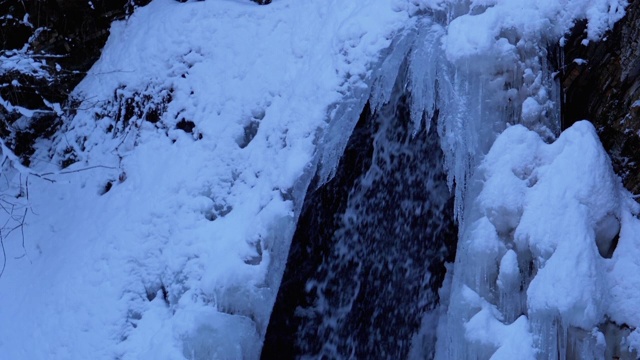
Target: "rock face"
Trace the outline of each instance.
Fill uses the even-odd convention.
[[[561,74],[561,81],[564,93],[563,116],[563,128],[567,128],[576,121],[583,119],[590,119],[597,129],[602,143],[612,157],[615,170],[622,178],[625,186],[636,195],[640,190],[640,93],[640,2],[636,1],[630,4],[626,10],[627,14],[602,41],[585,45],[582,41],[587,37],[584,32],[585,24],[577,24],[564,49],[564,68]]]
[[[123,18],[132,11],[135,6],[147,4],[149,0],[102,0],[94,1],[58,0],[30,1],[8,0],[3,2],[0,14],[0,99],[0,136],[15,153],[20,156],[24,164],[29,165],[29,157],[33,152],[33,144],[37,138],[51,136],[60,124],[64,113],[73,112],[73,102],[68,99],[69,94],[99,57],[109,34],[109,28],[113,20]]]

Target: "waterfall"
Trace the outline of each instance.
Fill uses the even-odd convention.
[[[557,111],[552,111],[558,100],[559,93],[544,46],[537,43],[521,43],[517,33],[505,33],[506,41],[500,54],[482,54],[452,61],[442,46],[447,40],[446,22],[458,9],[445,16],[438,11],[424,17],[414,32],[408,34],[389,55],[386,68],[373,83],[369,102],[365,107],[337,166],[328,177],[321,167],[311,193],[307,195],[290,250],[288,262],[272,315],[262,355],[265,359],[272,355],[315,358],[372,357],[453,358],[471,356],[465,348],[467,341],[455,314],[445,314],[447,304],[455,309],[463,298],[457,288],[461,274],[468,273],[474,280],[494,277],[476,266],[475,254],[464,249],[447,275],[453,280],[454,289],[450,294],[447,287],[439,293],[446,271],[445,262],[452,261],[457,241],[456,219],[463,231],[478,215],[465,208],[483,189],[472,179],[476,169],[498,135],[511,125],[524,123],[547,141],[555,139],[559,127]],[[451,340],[451,348],[444,347],[440,338]],[[514,312],[518,311],[519,298],[513,298]],[[527,101],[533,110],[522,109]],[[395,86],[389,87],[389,79],[395,79]],[[398,54],[404,55],[404,61],[398,61]],[[436,341],[441,351],[436,354]]]
[[[308,195],[292,244],[289,259],[267,335],[263,357],[282,353],[292,344],[296,344],[290,356],[339,358],[406,357],[425,314],[434,311],[438,303],[437,291],[445,277],[444,261],[451,261],[455,238],[452,199],[448,189],[437,132],[428,123],[437,120],[437,111],[432,119],[424,117],[422,124],[412,124],[409,95],[406,85],[407,66],[403,66],[388,102],[372,113],[367,103],[333,179]],[[434,319],[430,326],[435,328],[438,320]]]
[[[503,3],[485,6],[459,2],[428,8],[405,44],[410,46],[403,63],[396,58],[381,78],[389,80],[389,69],[400,69],[393,88],[374,83],[370,98],[336,168],[327,176],[318,175],[314,192],[307,195],[267,335],[263,356],[282,354],[312,358],[370,357],[459,359],[476,358],[532,358],[543,359],[591,357],[620,352],[614,340],[624,336],[605,325],[601,293],[609,280],[588,275],[604,271],[604,263],[599,260],[590,234],[572,244],[575,253],[555,241],[582,233],[578,225],[566,231],[559,223],[549,235],[536,230],[566,217],[544,214],[545,208],[565,206],[563,196],[533,195],[547,192],[538,167],[557,166],[557,176],[569,178],[555,190],[574,193],[569,185],[589,180],[579,173],[563,174],[568,153],[590,153],[592,158],[573,155],[602,182],[604,198],[619,199],[615,178],[593,130],[583,124],[560,137],[560,86],[555,75],[561,60],[556,57],[562,34],[570,28],[570,22],[549,30],[544,24],[507,16],[513,9]],[[555,289],[556,296],[543,289],[562,277],[571,278],[562,268],[551,269],[561,259],[578,262],[581,257],[587,265],[574,267],[584,287]],[[587,223],[616,223],[621,217],[619,200],[599,205],[595,199]],[[593,23],[588,36],[595,39],[605,31],[594,12],[574,12],[571,19],[586,17]],[[549,14],[532,8],[531,16],[549,20]],[[609,22],[620,18],[619,8],[612,5]],[[548,241],[556,244],[552,250],[541,250]],[[456,251],[456,260],[451,266],[444,265]],[[454,218],[461,232],[455,235]]]

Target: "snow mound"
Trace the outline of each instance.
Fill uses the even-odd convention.
[[[475,185],[481,189],[477,198],[468,202],[467,213],[469,222],[461,234],[452,286],[449,310],[443,328],[439,351],[444,358],[467,358],[468,354],[479,354],[480,358],[513,358],[502,354],[513,353],[512,344],[518,344],[518,354],[561,354],[571,359],[571,351],[580,358],[600,358],[597,333],[603,336],[599,329],[608,319],[636,328],[640,322],[629,300],[640,296],[635,275],[640,269],[637,259],[639,238],[636,228],[640,225],[637,215],[638,207],[615,174],[593,127],[589,122],[581,121],[568,128],[553,144],[546,144],[539,135],[520,125],[509,127],[496,140],[473,179]],[[522,330],[502,331],[505,326]]]

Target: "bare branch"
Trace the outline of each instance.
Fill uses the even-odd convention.
[[[2,236],[1,229],[0,230],[0,246],[2,249],[3,258],[3,262],[2,267],[0,271],[0,277],[2,276],[5,270],[6,266],[6,253],[4,245],[4,237]]]
[[[89,170],[97,168],[102,168],[114,170],[118,169],[115,167],[106,166],[102,165],[94,165],[96,166],[92,166],[80,169],[74,170],[51,172],[40,174],[41,176],[60,175],[75,173]]]

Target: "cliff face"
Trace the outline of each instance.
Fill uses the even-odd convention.
[[[603,40],[596,43],[582,44],[585,37],[584,24],[577,24],[564,49],[565,53],[564,68],[561,77],[564,96],[563,113],[563,129],[579,120],[588,119],[594,123],[603,144],[611,156],[615,170],[622,178],[625,186],[634,194],[640,192],[640,97],[640,1],[634,1],[628,6],[626,15]]]

